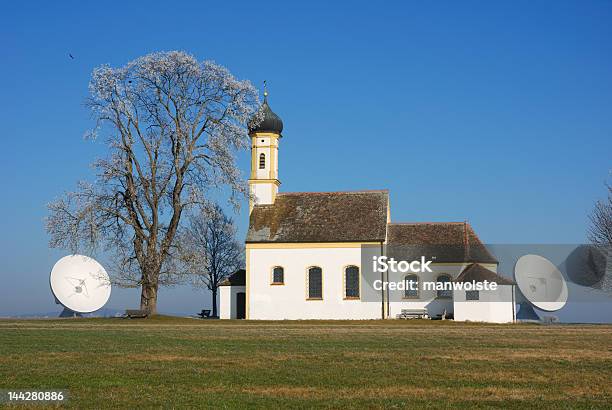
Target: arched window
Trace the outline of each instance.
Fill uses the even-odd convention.
[[[283,267],[278,266],[273,268],[272,275],[272,284],[276,285],[280,284],[284,284],[284,271]]]
[[[322,269],[319,267],[310,267],[308,270],[308,299],[322,299]]]
[[[266,164],[265,154],[263,153],[261,153],[259,157],[259,169],[265,169],[265,162]]]
[[[349,266],[345,268],[345,298],[350,299],[358,299],[360,296],[360,287],[359,268],[356,266]]]
[[[446,289],[441,289],[437,290],[437,297],[440,298],[452,298],[452,290],[448,289],[444,288]],[[450,282],[450,277],[447,275],[439,275],[437,279],[438,284],[439,283],[443,283],[445,287],[450,285],[446,285],[446,283]],[[436,285],[439,286],[441,285]]]
[[[413,299],[419,299],[419,280],[418,276],[414,274],[409,275],[405,276],[405,285],[404,298]]]

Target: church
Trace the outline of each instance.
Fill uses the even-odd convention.
[[[404,223],[392,221],[388,190],[342,192],[279,192],[279,151],[284,122],[270,109],[267,92],[264,91],[263,120],[255,126],[250,126],[251,150],[249,225],[245,243],[245,268],[233,274],[220,286],[220,318],[266,320],[347,319],[357,320],[390,319],[402,317],[451,318],[455,320],[506,323],[515,321],[515,285],[513,281],[497,273],[498,261],[487,249],[468,222]],[[370,268],[372,256],[388,255],[396,249],[416,249],[434,255],[427,272],[403,274],[388,273],[381,278],[387,281],[410,281],[418,286],[391,294],[388,289],[375,290],[372,285]],[[426,290],[418,285],[427,282],[459,283],[484,280],[495,282],[500,286],[495,290],[480,291],[448,290]]]

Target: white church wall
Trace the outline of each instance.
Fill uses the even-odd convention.
[[[457,321],[467,321],[497,323],[509,323],[513,322],[515,318],[514,307],[514,286],[510,285],[500,285],[497,290],[479,291],[479,301],[472,301],[466,300],[466,291],[454,291],[454,319]]]
[[[290,319],[381,319],[381,301],[348,300],[344,298],[344,268],[350,265],[361,266],[361,248],[353,246],[345,248],[339,247],[322,248],[322,243],[312,248],[289,246],[285,248],[247,248],[249,265],[247,269],[248,280],[247,313],[249,319],[275,320]],[[495,322],[509,322],[513,320],[511,303],[493,302],[465,302],[465,292],[453,292],[452,298],[438,298],[436,290],[420,290],[418,299],[405,299],[397,300],[398,293],[390,300],[388,317],[395,318],[403,309],[420,308],[427,308],[429,315],[433,317],[444,313],[455,313],[455,320],[465,320]],[[323,272],[323,300],[307,300],[307,271],[310,266],[319,266]],[[450,265],[449,264],[431,265],[432,272],[418,273],[421,289],[423,281],[435,282],[440,275],[446,274],[452,279],[456,278],[464,268],[463,264]],[[271,285],[272,268],[280,265],[284,270],[284,285]],[[401,273],[389,275],[389,281],[400,282],[406,275]],[[507,291],[503,290],[497,295],[501,298],[508,297]],[[456,312],[457,302],[463,302],[460,311]],[[496,265],[486,266],[495,271]]]
[[[220,319],[230,319],[231,317],[231,286],[220,286],[219,289],[219,315]]]
[[[257,204],[273,204],[273,199],[275,195],[277,190],[276,186],[272,183],[255,183],[251,185],[251,192],[257,200]]]
[[[245,292],[245,286],[220,286],[219,289],[220,290],[219,295],[220,300],[219,305],[219,315],[220,319],[237,319],[237,293],[241,292]]]
[[[363,302],[359,300],[344,300],[344,268],[350,265],[361,266],[361,248],[352,244],[345,247],[335,247],[291,248],[255,249],[247,247],[248,262],[247,273],[248,292],[247,313],[249,319],[381,319],[381,302]],[[312,266],[323,268],[323,300],[307,300],[307,269]],[[284,270],[284,285],[271,285],[271,269],[276,266],[282,266]]]

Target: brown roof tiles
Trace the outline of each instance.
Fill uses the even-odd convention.
[[[383,242],[386,236],[387,216],[389,203],[387,190],[374,191],[295,193],[278,193],[274,205],[257,205],[252,209],[246,243],[269,242],[289,243],[294,242]]]
[[[246,273],[245,269],[239,269],[231,275],[221,283],[220,282],[219,286],[245,286],[246,282]]]
[[[387,245],[389,250],[389,255],[396,254],[403,257],[418,257],[422,255],[435,259],[436,263],[447,262],[465,262],[498,263],[497,259],[490,253],[467,222],[447,222],[435,223],[428,222],[424,223],[393,223],[388,225]]]
[[[475,263],[466,267],[463,271],[454,281],[457,282],[482,282],[486,280],[490,282],[495,282],[499,285],[512,285],[516,284],[513,280],[509,279],[482,266],[479,264]]]

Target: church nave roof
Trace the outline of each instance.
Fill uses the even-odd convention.
[[[300,242],[383,242],[386,236],[387,217],[389,202],[387,189],[378,191],[290,193],[278,193],[274,205],[256,205],[251,213],[246,242],[279,242],[283,243]]]

